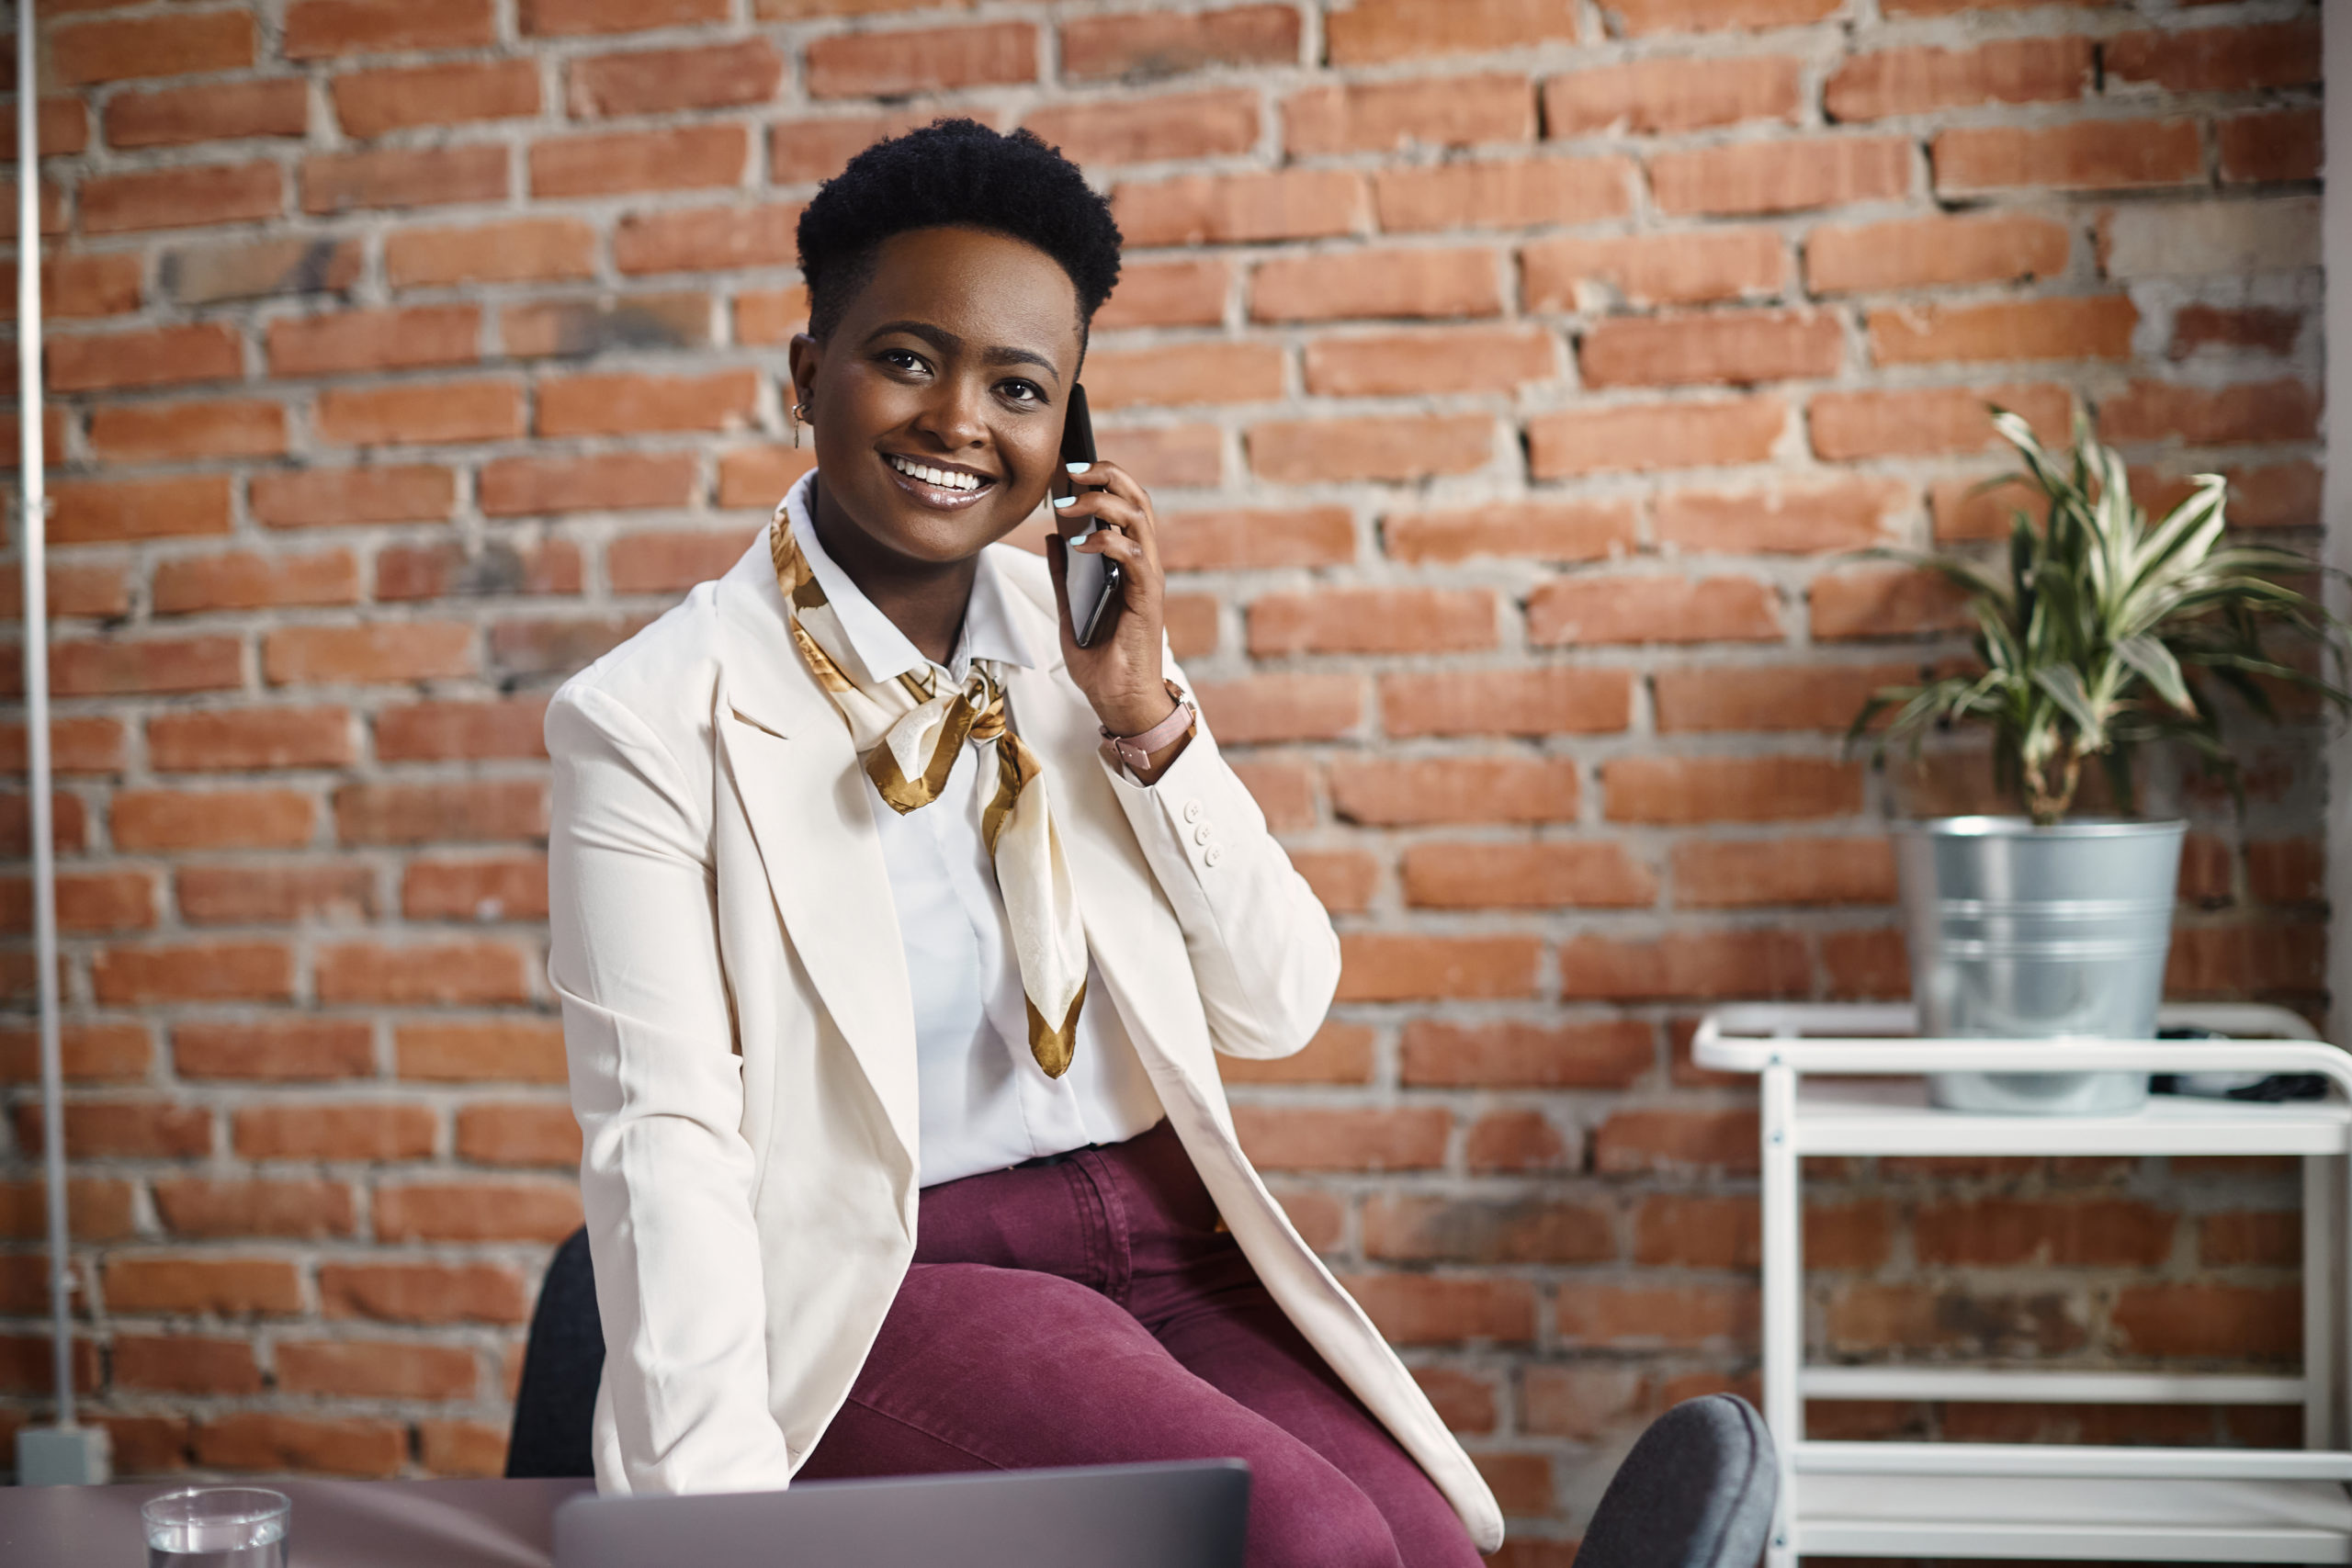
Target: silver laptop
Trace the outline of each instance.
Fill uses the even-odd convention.
[[[1246,1462],[1230,1460],[801,1483],[779,1492],[687,1495],[578,1496],[558,1506],[554,1521],[557,1568],[1240,1568],[1250,1478]]]

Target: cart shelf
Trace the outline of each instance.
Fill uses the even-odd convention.
[[[1753,1004],[1721,1009],[1702,1019],[1692,1046],[1699,1066],[1758,1075],[1761,1090],[1764,1395],[1783,1482],[1769,1568],[1793,1568],[1801,1557],[1865,1556],[2352,1564],[2352,1452],[2346,1441],[2347,1215],[2352,1210],[2352,1056],[2315,1040],[2306,1021],[2280,1009],[2242,1005],[2166,1008],[2163,1021],[2232,1038],[2168,1041],[1921,1039],[1908,1006]],[[2301,1371],[2290,1376],[1935,1366],[1804,1366],[1802,1357],[1802,1159],[1804,1156],[2300,1156],[2304,1172],[2304,1342]],[[1802,1415],[1806,1399],[2301,1405],[2305,1447],[2278,1450],[1806,1440]],[[2135,1112],[2108,1117],[2007,1115],[1939,1111],[1928,1104],[1925,1073],[2076,1071],[2317,1073],[2330,1081],[2329,1099],[2273,1105],[2158,1095]]]

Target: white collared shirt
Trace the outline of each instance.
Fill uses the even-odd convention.
[[[906,960],[914,1012],[920,1103],[920,1185],[924,1187],[1093,1144],[1121,1141],[1149,1129],[1163,1111],[1095,967],[1091,964],[1071,1066],[1058,1080],[1046,1076],[1027,1048],[1024,998],[1005,912],[982,831],[983,778],[994,778],[994,761],[978,742],[963,746],[942,792],[930,805],[900,816],[867,780],[865,790],[879,835]],[[1033,669],[1036,661],[1005,600],[1009,590],[983,553],[956,646],[946,666],[933,664],[826,555],[808,510],[805,479],[788,495],[791,521],[810,570],[834,611],[865,680],[876,683],[925,669],[950,686],[962,684],[975,658]]]

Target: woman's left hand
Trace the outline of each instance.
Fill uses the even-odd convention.
[[[1076,492],[1068,505],[1051,508],[1057,529],[1057,542],[1046,552],[1058,608],[1061,642],[1067,667],[1106,729],[1118,736],[1138,735],[1166,718],[1175,705],[1163,682],[1164,578],[1157,550],[1156,520],[1148,492],[1130,474],[1114,463],[1099,462],[1066,478]],[[1099,555],[1117,564],[1124,574],[1121,606],[1103,634],[1089,648],[1077,645],[1069,602],[1065,549]],[[1102,525],[1083,541],[1070,538],[1090,521]]]

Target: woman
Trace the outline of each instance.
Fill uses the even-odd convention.
[[[1149,497],[1114,463],[1071,473],[1052,501],[1063,527],[1125,573],[1117,618],[1085,649],[1070,636],[1063,559],[993,546],[1047,500],[1091,318],[1117,278],[1119,236],[1105,204],[1055,151],[965,121],[945,121],[865,152],[809,204],[799,229],[811,330],[790,345],[797,416],[814,430],[817,461],[737,566],[563,687],[546,720],[555,779],[550,978],[562,1002],[597,1292],[608,1349],[594,1440],[602,1488],[669,1492],[782,1487],[787,1479],[1236,1456],[1253,1466],[1250,1563],[1465,1565],[1501,1539],[1493,1498],[1402,1365],[1289,1225],[1236,1144],[1211,1053],[1265,1057],[1295,1052],[1319,1024],[1340,966],[1332,928],[1194,715],[1162,637],[1163,584]]]

